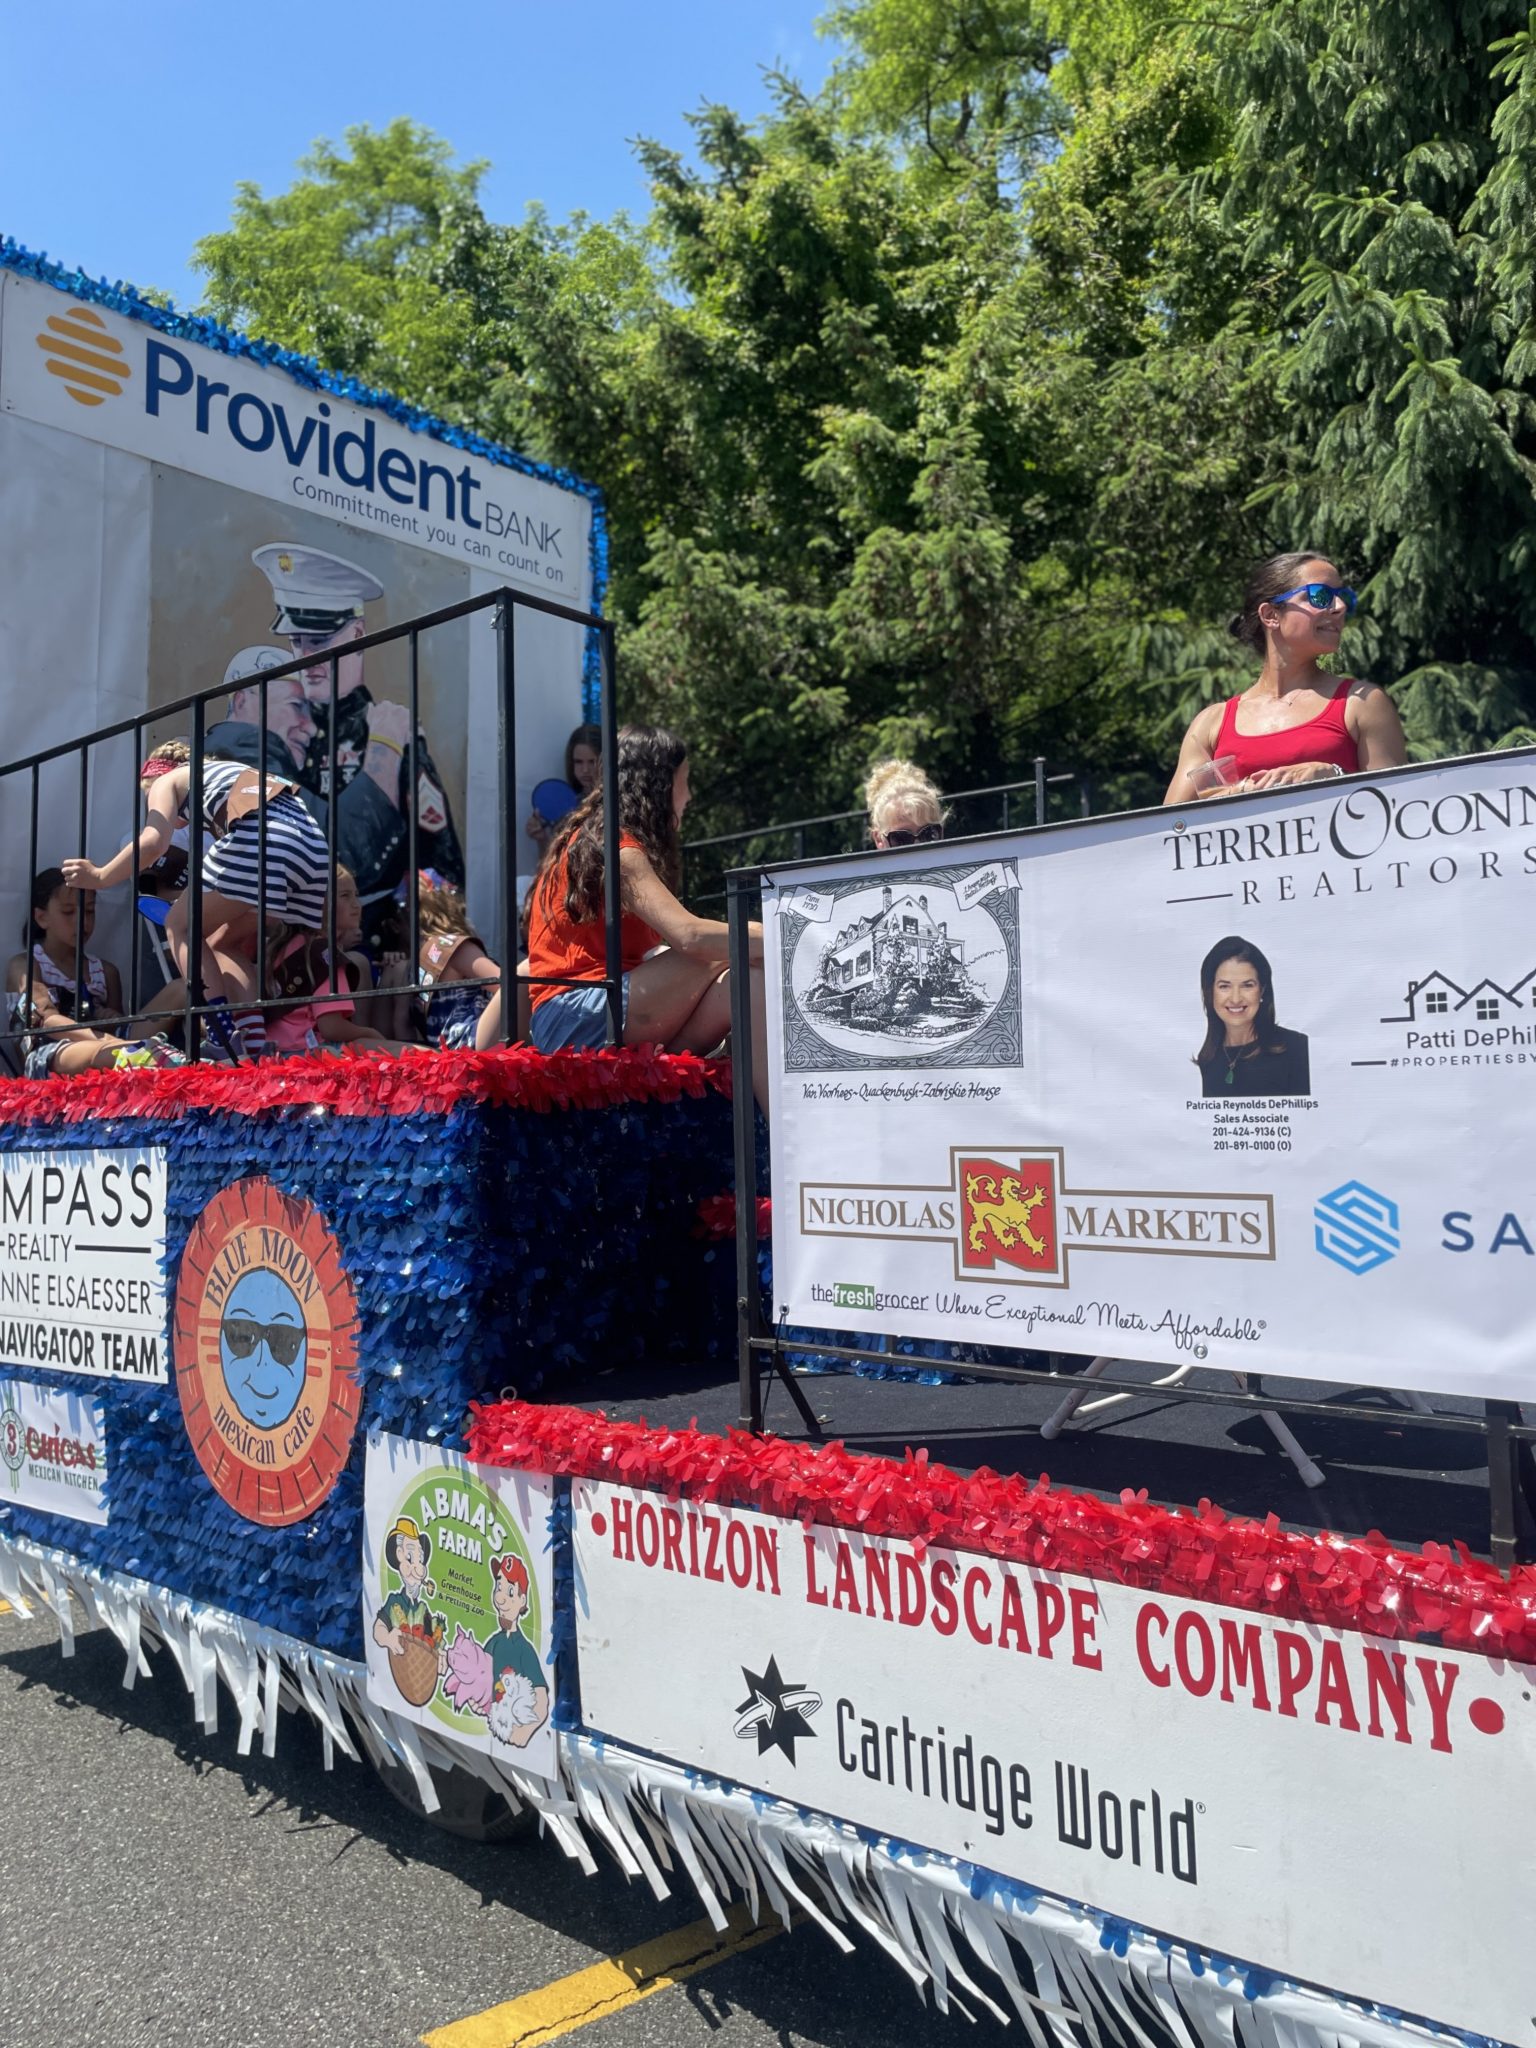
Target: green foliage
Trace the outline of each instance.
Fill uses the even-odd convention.
[[[330,367],[408,393],[420,404],[460,412],[476,350],[474,307],[454,297],[441,298],[437,273],[440,257],[464,219],[477,213],[482,164],[453,169],[450,146],[403,119],[378,134],[362,126],[347,130],[345,151],[321,141],[299,166],[301,176],[288,192],[268,200],[249,182],[237,187],[232,226],[199,242],[193,260],[209,277],[204,308],[217,317],[318,357]]]
[[[845,53],[816,100],[781,78],[765,120],[702,107],[687,156],[641,143],[653,204],[646,222],[485,218],[476,167],[408,121],[318,146],[280,197],[241,187],[231,227],[200,244],[210,310],[597,480],[610,501],[624,709],[677,726],[695,752],[698,833],[845,808],[877,753],[913,753],[949,788],[1025,776],[1035,754],[1086,773],[1101,804],[1152,798],[1186,718],[1252,672],[1221,628],[1252,558],[1301,543],[1339,552],[1367,592],[1348,660],[1396,690],[1418,753],[1506,742],[1535,726],[1536,19],[1500,0],[841,0],[825,19]]]
[[[962,178],[996,195],[1002,182],[1015,183],[1041,162],[1061,133],[1064,111],[1049,77],[1059,50],[1039,0],[835,0],[819,26],[824,34],[843,40],[850,54],[834,68],[831,91],[840,100],[842,121],[852,134],[890,137],[909,147],[919,177],[932,188]]]
[[[1240,108],[1226,213],[1246,223],[1246,268],[1285,280],[1285,302],[1263,345],[1289,432],[1263,492],[1278,519],[1360,566],[1373,621],[1369,653],[1384,679],[1411,672],[1403,694],[1414,740],[1439,752],[1491,744],[1536,702],[1530,642],[1536,631],[1536,562],[1532,550],[1536,366],[1531,347],[1531,269],[1536,192],[1531,36],[1524,9],[1506,0],[1381,0],[1367,9],[1332,0],[1267,5],[1220,61],[1220,73]]]

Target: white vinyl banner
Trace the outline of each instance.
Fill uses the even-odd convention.
[[[25,1380],[0,1377],[0,1505],[15,1504],[100,1526],[109,1520],[104,1488],[107,1474],[106,1442],[100,1400],[85,1395],[37,1386]]]
[[[166,1160],[164,1148],[146,1147],[0,1154],[0,1366],[44,1366],[54,1370],[145,1382],[166,1382],[166,1296],[163,1266],[166,1232]]]
[[[774,1315],[793,1325],[1053,1350],[1517,1399],[1536,1395],[1536,940],[1536,755],[1523,752],[1091,822],[979,844],[886,852],[765,877],[773,1180]]]
[[[552,1714],[555,1682],[551,1640],[554,1597],[548,1542],[554,1482],[545,1477],[475,1464],[433,1445],[386,1435],[369,1442],[366,1462],[363,1611],[368,1696],[379,1705],[520,1770],[551,1779],[558,1775]]]
[[[1300,1980],[1520,2043],[1536,2010],[1536,1866],[1529,1851],[1536,1776],[1535,1672],[1422,1643],[1400,1643],[1026,1568],[999,1560],[683,1501],[604,1482],[572,1482],[582,1722],[592,1731]]]
[[[85,306],[47,285],[11,278],[6,285],[0,348],[0,409],[297,508],[316,510],[347,524],[371,527],[494,574],[495,578],[579,605],[587,592],[588,505],[565,489],[429,438],[381,413],[298,383],[283,371],[180,339],[102,308]]]

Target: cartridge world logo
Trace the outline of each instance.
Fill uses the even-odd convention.
[[[741,1666],[749,1696],[735,1708],[734,1733],[739,1740],[755,1740],[759,1758],[770,1749],[780,1749],[792,1766],[796,1763],[795,1742],[815,1738],[816,1730],[809,1725],[809,1717],[820,1711],[823,1703],[821,1695],[802,1683],[782,1680],[776,1658],[771,1656],[761,1674]]]
[[[949,1182],[944,1186],[803,1182],[798,1193],[801,1235],[937,1244],[950,1248],[956,1279],[983,1278],[1017,1286],[1062,1287],[1069,1285],[1072,1253],[1105,1252],[1180,1257],[1274,1260],[1275,1254],[1274,1202],[1272,1195],[1191,1191],[1078,1189],[1067,1187],[1063,1149],[1046,1147],[987,1155],[952,1146]],[[825,1291],[837,1307],[879,1307],[876,1289],[847,1281]]]

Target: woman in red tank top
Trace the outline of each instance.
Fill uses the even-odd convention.
[[[1242,610],[1229,624],[1232,635],[1264,658],[1259,678],[1247,691],[1201,711],[1187,730],[1164,803],[1305,782],[1398,765],[1406,759],[1406,744],[1394,706],[1379,685],[1351,678],[1337,678],[1318,669],[1319,661],[1337,652],[1344,625],[1354,609],[1356,597],[1327,558],[1307,551],[1276,556],[1259,565],[1250,577]]]

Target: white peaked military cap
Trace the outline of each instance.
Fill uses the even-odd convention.
[[[331,634],[362,613],[364,604],[384,596],[383,586],[373,574],[343,557],[296,543],[272,543],[253,551],[252,560],[271,583],[278,610],[272,630],[285,633]]]
[[[234,692],[244,682],[255,678],[262,670],[269,670],[295,658],[290,651],[268,644],[246,646],[232,657],[226,668],[223,679],[225,688]]]

